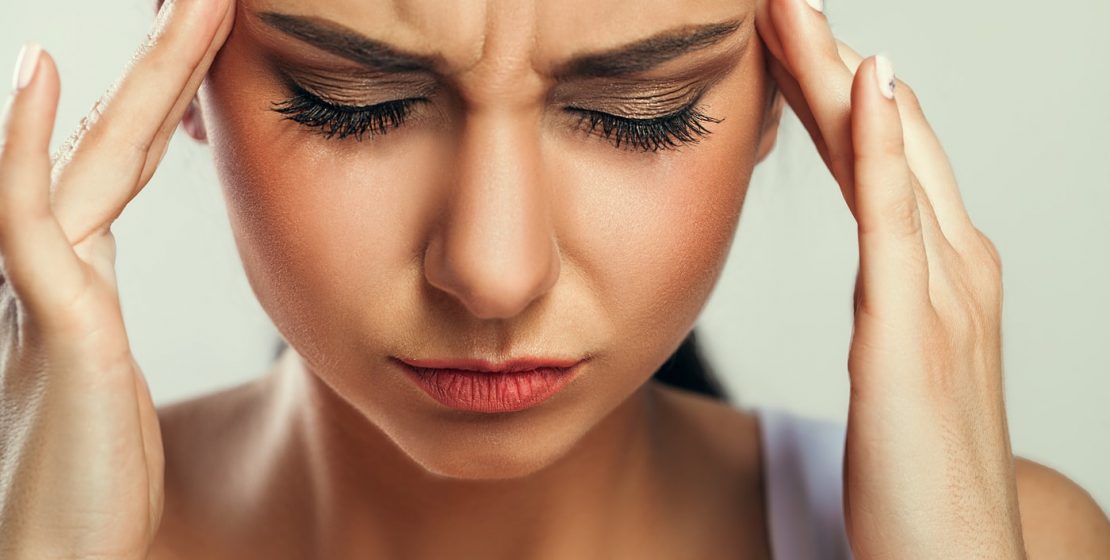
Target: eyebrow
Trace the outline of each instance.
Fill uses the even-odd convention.
[[[717,23],[685,26],[661,32],[641,40],[599,52],[580,54],[559,65],[553,73],[558,80],[574,77],[610,78],[646,72],[664,63],[690,53],[712,47],[732,35],[743,24],[743,19]]]
[[[646,72],[664,63],[693,52],[709,48],[728,38],[743,24],[744,18],[709,24],[689,25],[663,31],[643,39],[605,50],[578,54],[556,66],[551,75],[561,81],[577,78],[613,78]],[[408,51],[379,40],[370,38],[333,21],[313,16],[299,16],[273,12],[259,12],[258,17],[266,25],[289,36],[371,69],[386,73],[407,73],[420,72],[444,75],[448,73],[446,60],[440,54],[425,54]]]

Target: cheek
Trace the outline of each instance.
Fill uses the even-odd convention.
[[[676,346],[696,319],[723,267],[735,232],[757,153],[765,98],[762,77],[734,72],[703,104],[707,115],[725,119],[720,123],[708,125],[712,133],[697,144],[647,157],[641,154],[618,152],[596,137],[581,141],[577,148],[562,150],[563,158],[551,164],[551,174],[558,168],[562,204],[558,209],[562,226],[560,233],[569,260],[590,268],[583,272],[607,316],[614,320],[614,332],[626,338],[622,352],[642,350],[641,356],[653,356],[673,342]]]
[[[378,144],[330,141],[287,120],[271,109],[271,103],[282,100],[286,92],[232,45],[213,68],[201,94],[211,143],[239,253],[255,295],[282,332],[310,330],[324,336],[346,326],[350,332],[367,325],[355,315],[371,312],[383,317],[403,312],[396,287],[400,282],[412,282],[411,258],[421,249],[418,240],[431,218],[397,210],[426,207],[418,198],[432,195],[425,186],[433,180],[423,174],[434,157],[427,151],[433,148],[401,130],[390,133],[393,141]],[[358,332],[363,337],[379,333]]]
[[[597,137],[549,135],[543,146],[542,183],[552,187],[550,211],[561,251],[560,276],[541,311],[512,325],[524,340],[545,336],[569,349],[599,351],[592,376],[557,396],[564,399],[541,414],[499,424],[468,425],[437,414],[401,376],[379,376],[371,387],[362,377],[368,363],[381,359],[403,341],[410,347],[441,336],[443,348],[474,331],[454,329],[440,293],[429,289],[421,267],[427,243],[445,218],[452,171],[448,163],[459,151],[446,135],[418,128],[393,130],[379,142],[329,142],[279,117],[269,106],[285,94],[229,42],[201,92],[209,134],[239,252],[256,297],[286,339],[337,392],[354,403],[408,453],[430,469],[450,472],[460,464],[537,465],[561,454],[645,381],[687,334],[721,271],[735,230],[756,154],[764,98],[760,72],[733,72],[704,103],[706,114],[723,119],[701,143],[654,155],[619,151]],[[476,457],[474,449],[488,449],[492,457]],[[519,434],[546,434],[539,441]],[[744,66],[762,68],[751,59]]]
[[[257,297],[281,331],[311,331],[325,337],[343,331],[360,340],[396,340],[396,318],[415,317],[424,306],[420,264],[428,238],[441,216],[450,174],[440,163],[449,159],[450,146],[429,130],[403,128],[364,143],[328,141],[288,121],[269,109],[285,92],[230,42],[202,92],[209,132],[240,256]],[[552,213],[563,257],[560,301],[592,306],[592,318],[605,324],[617,354],[655,357],[672,342],[676,345],[699,313],[723,266],[735,230],[756,155],[764,101],[764,83],[754,56],[723,81],[703,103],[705,113],[725,120],[708,126],[713,132],[697,144],[653,154],[619,151],[597,137],[561,136],[544,146],[544,183],[554,186]]]

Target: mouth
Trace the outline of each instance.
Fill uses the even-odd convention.
[[[536,406],[550,398],[569,383],[581,369],[585,359],[539,358],[521,358],[499,363],[478,359],[450,359],[428,360],[404,359],[391,357],[419,387],[440,404],[456,410],[485,413],[503,413],[519,411]]]

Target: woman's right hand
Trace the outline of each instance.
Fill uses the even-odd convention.
[[[110,226],[151,177],[172,136],[230,30],[234,14],[234,0],[168,0],[160,11],[154,29],[119,82],[96,106],[55,159],[48,152],[61,85],[52,58],[34,47],[26,48],[4,116],[0,149],[0,486],[0,558],[144,558],[162,517],[164,458],[158,420],[145,380],[131,353],[122,318],[114,268],[116,246]]]

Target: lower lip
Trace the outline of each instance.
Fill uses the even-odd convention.
[[[526,371],[499,373],[444,369],[416,368],[403,362],[399,362],[410,378],[436,401],[448,407],[465,411],[488,413],[502,413],[522,410],[538,405],[555,394],[572,380],[582,362],[571,367],[559,368],[540,368]]]

